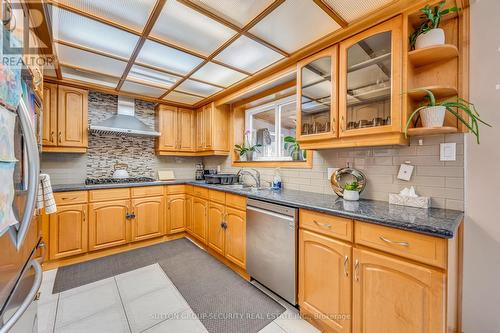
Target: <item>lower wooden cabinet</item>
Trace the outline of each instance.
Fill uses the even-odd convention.
[[[225,254],[226,258],[244,269],[246,266],[246,211],[239,210],[228,207],[226,207],[226,214],[225,221],[227,225],[225,232]]]
[[[298,276],[299,286],[299,302],[302,314],[314,319],[315,323],[325,331],[342,332],[351,332],[351,289],[350,262],[352,246],[317,233],[301,229],[299,233],[299,272]]]
[[[164,196],[158,196],[156,197],[150,197],[135,199],[131,199],[132,209],[132,214],[136,216],[131,221],[131,241],[139,241],[164,235],[165,216],[164,211]]]
[[[186,195],[185,217],[186,223],[186,229],[188,233],[192,234],[193,232],[193,197],[190,195]]]
[[[208,211],[208,201],[204,199],[197,197],[193,197],[192,218],[193,216],[193,235],[200,241],[204,244],[208,243],[207,242],[207,231],[208,217],[207,219]]]
[[[130,238],[130,232],[131,222],[127,217],[130,212],[130,202],[127,198],[126,200],[121,200],[93,203],[89,204],[89,251],[98,250],[128,243]]]
[[[167,234],[171,234],[185,231],[186,227],[186,196],[183,194],[176,194],[174,195],[168,195],[167,200]]]
[[[56,213],[49,215],[49,259],[53,260],[84,253],[88,251],[88,243],[87,204],[77,204],[73,205],[64,205],[58,206],[58,210]]]
[[[412,333],[435,332],[445,332],[445,274],[437,270],[386,255],[376,253],[368,250],[354,249],[353,254],[354,265],[353,280],[353,332],[399,332]]]
[[[224,255],[225,233],[224,224],[225,226],[225,206],[222,204],[210,202],[209,206],[208,215],[208,234],[207,245],[213,250],[222,255]]]

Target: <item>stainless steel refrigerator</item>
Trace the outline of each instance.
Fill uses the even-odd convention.
[[[3,233],[0,237],[0,333],[37,332],[37,298],[42,279],[42,271],[38,256],[40,255],[41,233],[39,222],[39,216],[35,215],[39,176],[39,148],[37,140],[37,133],[40,133],[40,112],[35,111],[37,107],[33,102],[34,95],[25,81],[24,84],[25,88],[17,110],[9,110],[1,107],[0,112],[12,112],[16,115],[15,119],[13,149],[16,160],[13,173],[13,182],[0,180],[0,191],[8,186],[14,188],[14,198],[11,211],[15,217],[17,223],[3,229]],[[0,140],[0,145],[12,144],[12,142]],[[6,217],[0,214],[0,219]]]

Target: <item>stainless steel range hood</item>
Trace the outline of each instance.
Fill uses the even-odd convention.
[[[160,133],[155,131],[134,116],[135,114],[135,100],[129,97],[119,96],[118,99],[118,109],[117,114],[95,125],[90,125],[89,129],[91,133],[106,134],[111,134],[121,136],[145,136],[156,137],[160,136]]]

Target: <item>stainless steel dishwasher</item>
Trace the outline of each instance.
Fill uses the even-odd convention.
[[[297,288],[297,210],[289,207],[252,199],[247,199],[247,222],[246,226],[247,246],[247,271],[251,277],[290,303],[296,306],[297,300],[296,294]]]

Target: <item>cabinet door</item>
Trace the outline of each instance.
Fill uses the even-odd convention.
[[[214,107],[213,103],[210,103],[203,108],[203,127],[204,145],[204,149],[208,150],[212,150],[213,142],[212,130],[213,122],[213,107]]]
[[[130,204],[128,199],[124,200],[120,200],[94,203],[89,204],[89,251],[98,250],[124,244],[128,243],[130,239],[130,221],[127,217],[131,210],[129,206]]]
[[[402,58],[402,17],[397,17],[344,41],[340,45],[340,57],[339,72],[340,76],[339,91],[340,136],[349,136],[395,132],[401,131],[401,110],[402,100],[401,91],[402,79],[401,74]]]
[[[300,229],[299,234],[299,304],[303,313],[310,316],[327,331],[342,332],[351,332],[351,287],[350,268],[351,246],[347,244],[319,234]],[[376,308],[372,308],[373,313],[377,312]]]
[[[227,207],[226,208],[226,221],[227,227],[225,235],[225,254],[226,258],[243,268],[246,268],[246,212]]]
[[[230,124],[229,115],[229,105],[222,105],[220,106],[214,107],[213,114],[214,112],[211,128],[213,132],[213,136],[212,149],[220,151],[229,151],[229,122]]]
[[[425,266],[412,263],[386,255],[380,254],[365,250],[354,249],[353,256],[354,261],[353,284],[353,332],[399,332],[412,333],[435,332],[445,332],[445,274]]]
[[[304,141],[331,139],[337,137],[337,121],[338,105],[336,92],[337,64],[337,46],[333,46],[310,57],[299,62],[297,70],[298,75],[297,80],[297,136],[299,140]]]
[[[43,146],[56,146],[57,144],[57,85],[48,83],[45,83],[43,87],[43,112],[42,116],[43,120],[42,139]]]
[[[193,197],[193,233],[195,237],[205,244],[207,243],[207,216],[208,204],[206,200],[197,197]]]
[[[165,222],[164,217],[164,196],[159,196],[157,197],[149,197],[132,200],[132,213],[136,216],[131,222],[131,229],[132,241],[137,241],[162,236],[164,233],[164,226]]]
[[[163,151],[172,151],[177,149],[178,145],[178,129],[177,112],[177,108],[169,106],[161,105],[159,109],[159,120],[158,118],[160,136],[158,139],[158,150]]]
[[[69,147],[88,147],[88,118],[87,114],[88,110],[88,91],[59,85],[58,90],[58,146]]]
[[[49,215],[49,235],[50,233],[49,254],[50,260],[59,259],[87,252],[88,246],[87,204],[79,204],[77,205],[60,205],[56,213]]]
[[[184,194],[178,194],[174,195],[168,195],[168,218],[167,225],[168,223],[167,232],[169,234],[171,234],[184,231],[186,226],[186,207],[185,205],[186,199]]]
[[[195,116],[192,110],[188,109],[179,109],[177,117],[179,121],[179,136],[178,140],[179,144],[179,149],[177,150],[184,151],[195,151]]]
[[[224,205],[210,202],[209,206],[208,217],[208,238],[207,242],[209,247],[218,253],[222,255],[224,254],[224,244],[225,234],[223,226],[224,221],[225,209]]]
[[[186,222],[186,229],[189,234],[193,234],[193,197],[189,195],[186,198],[185,214]]]
[[[205,142],[204,133],[204,114],[203,109],[205,108],[201,108],[196,111],[196,150],[199,151],[203,151],[204,149],[204,140]]]

